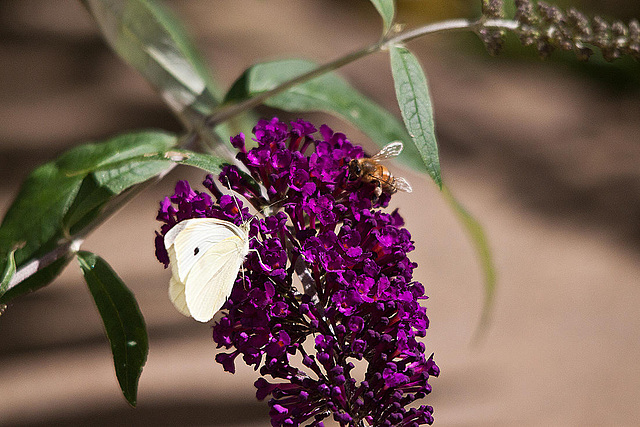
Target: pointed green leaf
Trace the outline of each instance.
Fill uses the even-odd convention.
[[[405,125],[426,166],[428,172],[437,185],[442,189],[442,184],[437,143],[435,135],[432,104],[429,93],[426,77],[416,57],[404,47],[392,46],[390,49],[391,65],[397,99]]]
[[[8,255],[5,265],[4,273],[0,277],[0,298],[5,293],[8,288],[9,283],[13,277],[16,271],[16,265],[14,256],[16,249],[13,249]]]
[[[171,166],[170,160],[146,159],[146,155],[165,151],[177,143],[175,135],[154,131],[148,131],[122,135],[102,143],[91,143],[71,149],[56,160],[39,167],[30,174],[0,225],[0,259],[5,259],[13,247],[20,247],[15,253],[15,261],[18,268],[28,261],[33,260],[57,247],[59,243],[68,240],[69,236],[95,218],[109,200],[133,185],[147,180]],[[43,278],[50,277],[42,273]],[[23,292],[16,291],[13,295]]]
[[[117,54],[142,74],[174,111],[183,117],[195,114],[207,115],[217,104],[218,90],[202,58],[190,40],[181,24],[160,3],[150,0],[82,0],[95,19],[108,43]]]
[[[401,122],[396,119],[392,114],[357,91],[344,80],[334,73],[328,73],[295,86],[266,100],[265,105],[291,112],[323,111],[342,118],[350,122],[368,136],[381,148],[392,141],[399,140],[405,142],[405,147],[398,160],[414,169],[424,172],[425,167],[418,152]],[[270,90],[284,82],[310,71],[317,67],[313,62],[296,59],[269,62],[255,65],[248,69],[234,84],[226,96],[225,102],[237,102]]]
[[[148,355],[148,340],[145,322],[134,295],[104,260],[95,254],[84,251],[77,252],[77,258],[88,286],[103,322],[106,334],[110,342],[115,366],[116,375],[124,396],[132,406],[136,406],[138,382]]]
[[[371,2],[377,10],[381,16],[383,20],[384,33],[386,34],[390,29],[394,19],[395,13],[395,4],[394,0],[371,0]]]
[[[471,239],[479,259],[484,275],[484,301],[481,318],[478,328],[475,335],[477,340],[486,328],[489,322],[493,305],[496,287],[496,274],[493,261],[492,253],[482,226],[461,204],[452,194],[446,186],[443,186],[443,194],[458,216],[467,233]]]

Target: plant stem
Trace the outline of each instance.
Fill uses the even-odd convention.
[[[275,88],[238,103],[224,106],[205,120],[206,127],[213,127],[245,111],[253,108],[261,104],[268,98],[283,92],[296,85],[307,81],[355,61],[356,60],[380,50],[382,44],[381,42],[354,52],[317,68],[281,84]]]
[[[367,47],[360,49],[292,79],[270,90],[261,93],[253,97],[237,103],[223,106],[204,120],[204,127],[211,128],[243,112],[256,107],[261,104],[268,98],[284,92],[294,86],[307,81],[355,61],[370,54],[385,50],[390,46],[406,42],[427,35],[440,33],[470,30],[476,32],[481,28],[490,28],[516,30],[519,25],[518,21],[495,19],[487,20],[482,18],[472,21],[464,19],[458,19],[443,21],[423,26],[380,41]]]
[[[414,29],[397,35],[387,40],[384,44],[385,48],[389,46],[410,41],[425,35],[438,33],[453,32],[465,30],[470,30],[476,32],[481,28],[503,29],[514,30],[518,28],[519,24],[516,20],[491,19],[487,20],[480,18],[481,19],[472,21],[464,19],[458,19],[438,22]]]

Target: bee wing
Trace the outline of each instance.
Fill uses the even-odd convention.
[[[394,141],[386,145],[377,153],[370,158],[375,161],[379,161],[389,159],[395,157],[399,155],[403,149],[403,143],[400,141]]]
[[[398,178],[395,178],[394,186],[398,191],[402,191],[407,193],[411,193],[412,192],[412,188],[408,181],[405,179],[401,177],[396,177]]]

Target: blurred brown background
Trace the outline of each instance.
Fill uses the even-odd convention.
[[[500,277],[492,325],[481,347],[470,346],[482,302],[482,278],[471,245],[454,216],[432,184],[424,177],[404,171],[415,192],[394,197],[416,242],[417,278],[426,285],[431,326],[426,345],[443,369],[427,402],[435,407],[436,426],[504,426],[639,425],[636,405],[640,394],[640,315],[640,124],[639,67],[631,60],[609,66],[578,66],[562,54],[542,63],[511,42],[504,56],[490,59],[472,36],[455,35],[448,38],[428,37],[411,43],[430,78],[445,181],[487,229]],[[141,379],[137,410],[129,408],[120,394],[100,320],[74,263],[52,286],[15,301],[0,318],[0,425],[170,425],[269,426],[266,403],[254,400],[254,372],[241,366],[233,377],[216,364],[210,328],[178,314],[166,297],[169,274],[152,256],[156,205],[178,179],[202,180],[202,173],[181,167],[111,219],[83,247],[103,255],[136,294],[150,331],[150,355]],[[27,172],[76,144],[147,126],[179,131],[179,125],[143,80],[108,50],[87,13],[76,0],[0,2],[0,214],[4,214]],[[323,63],[377,40],[381,23],[368,1],[194,0],[168,2],[175,12],[189,23],[193,35],[225,88],[251,63],[282,57],[306,57]],[[395,111],[393,88],[386,56],[381,53],[346,67],[342,72],[360,90]],[[479,1],[400,0],[400,19],[414,25],[437,19],[473,15]],[[637,1],[583,2],[585,8],[620,18],[640,15]],[[327,121],[359,142],[371,145],[348,126],[325,116],[312,115],[316,124]]]

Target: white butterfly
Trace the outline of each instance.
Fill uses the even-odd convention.
[[[197,218],[182,221],[174,226],[165,236],[164,245],[169,255],[172,271],[169,289],[169,296],[175,307],[183,314],[201,322],[208,322],[222,306],[230,295],[239,270],[250,250],[248,233],[250,220],[238,226],[228,221],[212,218]]]

